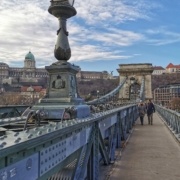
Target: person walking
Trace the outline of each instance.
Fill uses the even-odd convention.
[[[142,103],[144,102],[141,102],[138,108],[140,120],[141,121],[141,125],[145,124],[144,123],[144,116],[146,112],[146,108],[144,104]]]
[[[155,112],[155,108],[153,103],[152,103],[150,99],[149,100],[147,106],[147,110],[148,122],[149,126],[150,124],[153,125],[153,113]]]

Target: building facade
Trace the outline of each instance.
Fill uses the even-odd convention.
[[[166,73],[166,71],[163,67],[159,66],[155,66],[153,67],[153,71],[152,75],[160,75],[164,73]]]
[[[170,62],[166,68],[166,73],[180,73],[180,65],[175,65],[171,63]]]
[[[34,55],[30,52],[25,56],[24,63],[24,67],[9,67],[9,65],[5,63],[0,62],[0,76],[1,82],[3,79],[14,78],[39,78],[48,77],[48,72],[44,69],[46,68],[36,68],[36,63]]]
[[[30,52],[25,56],[24,62],[24,66],[22,67],[11,67],[7,64],[2,62],[0,62],[0,78],[1,82],[11,84],[11,82],[13,82],[17,81],[18,78],[25,81],[29,81],[27,80],[30,79],[36,81],[36,78],[42,78],[49,77],[48,73],[45,68],[36,68],[36,63],[34,55]],[[112,73],[108,73],[107,71],[98,72],[94,71],[81,71],[81,70],[77,73],[76,77],[81,80],[101,79],[114,79]]]
[[[79,79],[84,80],[101,79],[112,79],[115,78],[111,75],[113,74],[111,74],[106,71],[99,72],[93,71],[81,71],[81,70],[77,73],[76,77]]]
[[[175,84],[177,85],[170,85],[162,87],[161,87],[154,89],[153,93],[154,101],[157,104],[159,104],[168,108],[171,108],[171,102],[173,98],[180,98],[180,84]]]

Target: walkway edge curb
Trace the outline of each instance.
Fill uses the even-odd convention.
[[[105,180],[109,180],[110,177],[113,172],[115,167],[116,167],[117,163],[117,160],[120,160],[122,156],[122,153],[125,149],[129,141],[134,130],[135,124],[134,124],[132,128],[129,133],[129,134],[122,147],[122,148],[115,150],[118,152],[116,156],[115,155],[115,160],[114,164],[111,164],[110,172],[109,170],[108,173],[105,177]]]
[[[175,134],[167,123],[162,116],[158,113],[158,115],[165,125],[170,132],[173,136],[174,138],[179,144],[180,146],[180,138],[178,138],[176,134]]]

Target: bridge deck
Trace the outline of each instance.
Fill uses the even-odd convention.
[[[180,180],[180,144],[177,142],[168,129],[164,124],[156,112],[154,115],[154,125],[147,125],[147,116],[144,118],[145,122],[143,126],[141,126],[139,120],[137,121],[132,134],[121,157],[119,156],[116,161],[111,170],[109,179],[112,180]]]

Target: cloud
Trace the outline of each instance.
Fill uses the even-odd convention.
[[[112,50],[110,51],[108,47],[103,47],[99,46],[99,48],[96,44],[96,46],[92,45],[85,45],[81,46],[77,46],[72,49],[73,55],[73,56],[70,61],[76,62],[83,61],[91,61],[91,62],[99,60],[117,60],[130,58],[132,56],[127,55],[123,55],[123,53],[122,51],[116,50]],[[120,55],[121,53],[122,55]]]
[[[144,39],[144,35],[128,30],[121,30],[118,25],[127,21],[135,21],[138,19],[143,19],[147,20],[150,19],[149,14],[150,10],[156,5],[149,4],[144,0],[135,1],[131,2],[124,0],[82,0],[75,0],[75,7],[77,11],[77,15],[74,17],[67,20],[67,29],[69,32],[69,40],[72,52],[71,62],[80,61],[94,61],[102,59],[106,60],[131,58],[131,55],[125,55],[120,48],[130,46]],[[4,61],[9,64],[14,64],[17,62],[23,61],[26,54],[30,51],[35,55],[37,65],[43,65],[51,64],[55,59],[53,56],[53,51],[56,40],[56,32],[58,28],[58,19],[49,14],[47,10],[50,4],[49,1],[45,1],[33,0],[29,1],[25,0],[2,0],[0,3],[0,20],[1,24],[0,29],[0,61]]]
[[[178,43],[180,42],[180,33],[179,33],[168,31],[166,27],[160,27],[157,29],[148,29],[146,32],[147,35],[146,42],[150,43],[151,45],[160,46],[169,44]]]
[[[87,24],[97,24],[95,23],[101,24],[108,23],[108,21],[114,22],[117,23],[121,23],[127,21],[134,21],[138,19],[149,19],[148,15],[148,11],[158,6],[154,3],[150,4],[149,2],[144,0],[135,1],[129,2],[131,1],[119,0],[105,0],[107,1],[102,0],[98,0],[94,1],[90,0],[86,0],[82,1],[76,1],[75,4],[78,14],[78,18],[85,20]]]

